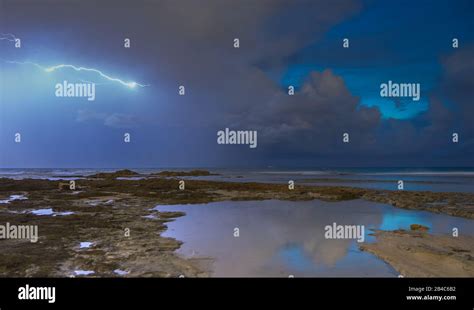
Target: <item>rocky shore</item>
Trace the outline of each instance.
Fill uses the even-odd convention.
[[[474,238],[467,236],[433,235],[428,233],[426,229],[414,229],[412,224],[412,230],[378,231],[374,233],[377,239],[376,243],[364,244],[360,246],[361,250],[369,252],[375,255],[388,263],[400,273],[403,277],[474,277]]]
[[[187,277],[208,276],[209,259],[184,259],[174,253],[182,242],[160,235],[167,228],[166,223],[184,214],[151,210],[158,204],[172,204],[201,203],[230,200],[257,200],[274,199],[295,201],[316,199],[330,201],[361,199],[390,204],[399,208],[427,211],[474,219],[474,194],[370,190],[338,186],[306,186],[297,184],[291,191],[286,184],[238,183],[185,179],[185,190],[180,189],[180,177],[211,174],[206,171],[182,172],[164,172],[151,175],[141,175],[130,170],[102,173],[76,180],[73,191],[63,187],[60,183],[69,182],[34,179],[15,180],[4,178],[0,180],[0,223],[38,225],[40,239],[35,243],[25,240],[0,240],[0,277],[62,277],[86,275],[90,276],[175,277],[182,275]],[[380,231],[376,234],[380,244],[385,244],[388,237]],[[378,255],[380,249],[368,247],[364,249]],[[14,194],[28,199],[10,199]],[[380,253],[382,258],[392,264],[391,260]],[[38,215],[38,210],[46,210],[44,215]],[[430,237],[426,237],[426,242],[434,242]],[[88,248],[81,243],[88,243]]]

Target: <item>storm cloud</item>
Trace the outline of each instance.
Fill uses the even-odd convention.
[[[42,126],[56,132],[60,127],[74,137],[63,141],[65,150],[78,150],[86,132],[80,129],[88,125],[87,134],[94,134],[97,151],[86,160],[101,166],[103,158],[115,156],[120,147],[111,145],[111,141],[123,135],[122,129],[130,128],[141,143],[134,144],[134,150],[111,160],[118,165],[152,166],[164,164],[173,165],[233,165],[252,162],[265,164],[288,161],[313,165],[410,165],[446,164],[457,158],[459,164],[472,164],[473,142],[472,102],[474,62],[472,45],[442,53],[431,65],[440,67],[439,82],[423,92],[430,108],[408,119],[398,119],[384,116],[378,106],[367,106],[334,64],[339,60],[355,68],[361,58],[360,65],[373,73],[386,58],[393,62],[398,52],[383,46],[361,45],[356,42],[373,42],[374,27],[353,29],[355,54],[346,53],[341,48],[342,37],[333,34],[336,28],[352,22],[371,7],[366,2],[354,0],[265,0],[261,1],[239,0],[174,1],[170,0],[110,1],[2,0],[1,32],[13,33],[23,39],[24,48],[17,50],[2,43],[2,57],[21,61],[30,60],[49,65],[67,63],[101,68],[126,80],[135,80],[150,86],[132,92],[114,89],[107,85],[98,85],[96,103],[85,106],[81,103],[65,104],[49,97],[48,90],[37,81],[31,82],[39,92],[21,95],[21,103],[25,110],[41,102],[48,110],[38,112],[37,119],[27,122],[20,117],[18,89],[9,86],[4,97],[4,138],[19,126],[32,133],[39,120],[43,120]],[[288,86],[281,82],[281,73],[312,58],[308,48],[329,39],[338,42],[328,46],[337,50],[332,53],[330,49],[313,54],[319,58],[319,69],[308,70],[292,96],[288,94]],[[258,150],[216,145],[216,132],[225,128],[240,130],[258,130]],[[7,74],[3,85],[18,85],[14,79],[31,78],[31,74],[11,65],[1,67]],[[16,151],[12,150],[4,159],[5,166],[15,166]],[[394,100],[395,109],[408,110],[415,104]],[[362,92],[377,92],[379,84],[368,81]],[[453,145],[450,141],[453,131],[461,132],[461,143]],[[54,152],[41,149],[41,156],[54,158]],[[131,49],[123,49],[123,38],[131,39]],[[178,86],[185,86],[186,96],[178,96]],[[70,155],[71,161],[65,165],[91,165],[85,162],[75,163]],[[350,143],[343,143],[343,133],[349,133]],[[234,48],[234,39],[239,39],[239,48]],[[146,159],[137,155],[146,151]],[[305,50],[304,58],[298,57]]]

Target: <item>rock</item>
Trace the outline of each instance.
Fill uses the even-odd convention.
[[[205,176],[214,175],[209,172],[210,171],[204,170],[194,170],[190,171],[164,171],[157,173],[151,175],[170,177],[183,176]]]
[[[126,169],[122,170],[119,170],[115,172],[105,173],[98,173],[90,176],[90,178],[109,178],[126,177],[135,176],[139,175],[139,173]]]
[[[420,224],[411,224],[410,227],[411,230],[414,231],[428,231],[429,229],[430,228]]]

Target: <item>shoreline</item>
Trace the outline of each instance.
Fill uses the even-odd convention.
[[[359,246],[361,250],[371,253],[388,263],[404,277],[474,277],[474,264],[472,255],[474,252],[474,237],[466,236],[433,235],[425,231],[407,230],[398,230],[390,231],[376,230],[373,234],[377,240],[375,243],[364,244]]]
[[[319,199],[325,201],[344,201],[358,199],[390,204],[398,208],[427,211],[474,219],[474,194],[463,193],[413,192],[364,189],[339,186],[319,186],[295,185],[295,189],[289,190],[287,184],[245,183],[217,181],[185,180],[185,190],[179,190],[179,172],[158,174],[146,179],[127,180],[115,178],[144,176],[128,170],[104,173],[75,181],[75,190],[59,189],[59,181],[40,179],[15,180],[4,178],[0,179],[0,200],[8,199],[12,195],[23,195],[29,199],[15,200],[0,204],[0,223],[25,223],[39,226],[39,242],[26,245],[24,240],[0,240],[0,275],[6,277],[75,277],[74,270],[90,270],[95,272],[87,276],[110,277],[118,276],[133,277],[205,277],[210,275],[205,259],[191,259],[181,257],[174,252],[182,245],[181,241],[160,236],[167,228],[166,223],[184,215],[180,212],[162,212],[152,209],[159,204],[191,204],[226,201],[278,199],[277,200],[299,201]],[[57,212],[58,216],[35,216],[31,211],[46,208]],[[375,248],[365,248],[382,256],[385,261],[391,261]],[[84,249],[79,247],[80,242],[92,242],[92,246]],[[186,172],[185,177],[205,172],[199,171],[194,173]]]

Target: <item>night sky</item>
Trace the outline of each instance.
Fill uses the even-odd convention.
[[[0,168],[43,167],[96,167],[101,168],[136,167],[394,167],[474,166],[474,2],[470,0],[409,1],[231,0],[108,1],[70,0],[0,0],[0,31],[4,39],[0,41]],[[65,80],[72,82],[90,81],[96,83],[96,99],[92,102],[82,98],[61,98],[55,96],[55,85]],[[418,102],[407,98],[381,98],[379,85],[390,80],[402,83],[421,83],[421,97]],[[216,132],[225,128],[240,130],[258,130],[258,148],[252,149],[245,145],[218,145]],[[129,87],[90,71],[77,71],[69,67],[47,72],[43,69],[61,64],[96,69],[110,77],[147,86]],[[15,48],[15,44],[6,33],[21,39],[21,48]],[[123,133],[131,133],[131,143],[123,143]],[[350,133],[350,143],[343,143],[342,134]],[[124,38],[131,38],[131,48],[124,48]],[[289,96],[286,89],[292,84],[296,95]],[[453,132],[459,133],[459,143],[452,143]],[[178,95],[179,85],[185,86],[186,95]],[[452,48],[453,38],[459,39],[459,48]],[[240,38],[240,48],[234,48],[234,38]],[[343,38],[349,38],[349,48],[343,48]],[[21,143],[15,143],[15,133],[21,133]]]

